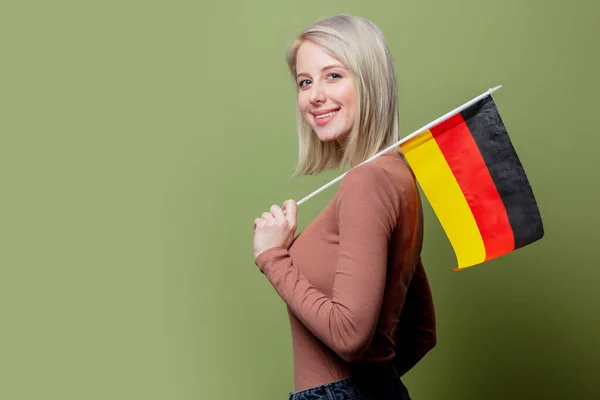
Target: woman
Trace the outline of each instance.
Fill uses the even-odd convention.
[[[256,264],[288,306],[293,340],[295,392],[290,394],[290,399],[409,399],[408,391],[399,378],[420,360],[435,344],[435,324],[432,299],[420,256],[423,236],[422,208],[414,176],[399,149],[386,153],[365,164],[358,164],[399,140],[397,100],[395,74],[390,53],[381,32],[369,21],[358,17],[340,15],[317,22],[305,29],[289,49],[287,60],[297,88],[298,123],[300,152],[297,174],[313,174],[348,163],[353,168],[343,178],[333,198],[312,223],[295,238],[297,205],[292,199],[281,206],[274,205],[254,221],[254,255]]]

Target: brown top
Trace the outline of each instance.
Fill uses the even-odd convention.
[[[266,250],[257,257],[256,264],[264,274],[287,305],[291,326],[294,357],[295,390],[299,391],[351,376],[351,365],[373,362],[384,363],[394,359],[402,373],[411,368],[435,344],[435,325],[430,292],[420,259],[423,236],[423,219],[420,198],[414,175],[400,154],[384,154],[370,162],[350,170],[342,180],[338,191],[321,213],[298,235],[289,249],[277,247]],[[412,324],[404,328],[405,319]],[[412,275],[418,277],[411,284]]]

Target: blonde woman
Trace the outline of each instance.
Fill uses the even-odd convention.
[[[395,73],[388,47],[380,31],[371,22],[359,17],[340,15],[319,21],[303,30],[289,49],[287,61],[296,86],[299,142],[299,158],[297,174],[313,174],[343,165],[353,167],[341,181],[339,188],[323,211],[295,238],[297,205],[292,199],[281,206],[274,205],[254,221],[254,253],[255,263],[287,305],[292,334],[295,389],[290,394],[290,400],[347,399],[409,399],[408,391],[400,377],[418,362],[436,343],[433,303],[420,255],[423,237],[422,209],[415,179],[400,150],[388,152],[365,164],[358,164],[399,140],[397,99]]]

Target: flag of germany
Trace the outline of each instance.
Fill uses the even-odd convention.
[[[400,145],[417,178],[420,185],[448,237],[457,257],[458,267],[452,269],[460,270],[504,255],[539,240],[544,234],[541,216],[530,184],[494,102],[490,94],[467,108]]]

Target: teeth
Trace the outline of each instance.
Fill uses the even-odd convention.
[[[316,116],[317,119],[319,119],[331,116],[332,115],[338,111],[332,111],[334,112],[330,112],[322,115]]]

